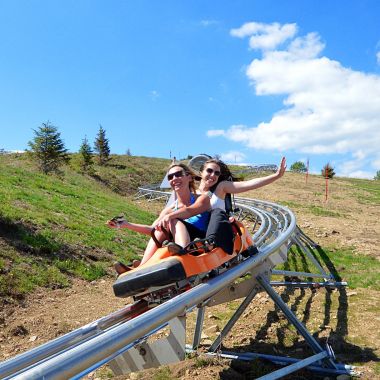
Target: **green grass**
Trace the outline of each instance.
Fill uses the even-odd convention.
[[[337,217],[339,217],[343,216],[339,213],[334,211],[324,209],[324,208],[317,206],[312,205],[308,207],[308,210],[313,214],[317,216]]]
[[[343,280],[347,281],[350,288],[368,288],[376,290],[380,290],[380,262],[374,257],[369,256],[356,253],[351,249],[345,248],[335,249],[327,250],[326,253],[333,264],[333,274],[336,270],[335,276],[341,277]]]
[[[194,364],[195,368],[200,368],[207,367],[213,364],[213,362],[214,362],[212,358],[209,358],[198,356],[194,358]]]
[[[102,277],[107,273],[106,270],[107,263],[103,263],[99,264],[100,263],[90,264],[86,263],[80,260],[68,259],[64,260],[58,260],[54,261],[55,266],[62,272],[70,273],[87,280],[92,281]]]
[[[94,165],[95,177],[106,186],[113,191],[122,195],[130,194],[136,191],[139,186],[146,184],[161,183],[162,180],[171,161],[167,159],[120,155],[111,155],[111,159],[106,166]],[[80,171],[77,155],[73,155],[71,165],[75,170]]]
[[[371,204],[380,205],[380,180],[371,180],[357,179],[351,178],[349,179],[345,178],[344,181],[352,185],[354,192],[355,197],[357,198],[360,203],[367,204]]]
[[[79,242],[86,246],[92,246],[121,251],[119,245],[112,242],[115,232],[103,226],[106,220],[118,213],[123,212],[132,220],[150,224],[153,215],[141,211],[128,200],[104,188],[102,184],[91,178],[83,176],[68,169],[65,176],[62,180],[54,176],[47,176],[27,168],[19,169],[15,172],[12,167],[1,165],[0,180],[2,184],[0,191],[0,217],[9,224],[16,222],[15,228],[18,236],[21,240],[34,247],[47,246],[49,251],[61,248],[63,244],[74,244]]]
[[[123,213],[132,221],[144,224],[150,224],[156,216],[141,210],[129,199],[114,192],[101,181],[79,173],[69,167],[65,167],[63,176],[47,175],[39,173],[33,164],[28,160],[26,155],[14,156],[0,156],[0,250],[0,269],[1,273],[0,294],[24,294],[32,290],[37,286],[67,286],[72,275],[90,280],[102,277],[115,259],[128,261],[142,253],[146,245],[147,237],[125,230],[121,231],[111,229],[105,226],[105,222],[113,216]],[[39,266],[34,266],[37,261]]]
[[[338,281],[347,281],[350,288],[368,288],[376,290],[380,290],[380,263],[376,258],[366,255],[358,254],[349,248],[335,248],[325,249],[319,248],[313,250],[313,255],[325,270],[329,270]],[[289,252],[287,262],[282,265],[281,269],[305,272],[317,273],[317,270],[307,256],[299,249],[292,247]],[[312,281],[312,278],[307,279]]]
[[[177,380],[177,377],[174,377],[169,367],[165,366],[163,367],[161,367],[155,371],[155,372],[152,376],[152,380]]]
[[[281,201],[281,204],[291,209],[298,209],[303,207],[302,205],[296,202],[292,201]]]

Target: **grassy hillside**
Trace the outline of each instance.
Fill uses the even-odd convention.
[[[161,181],[169,161],[142,157],[113,157],[107,167],[95,166],[95,178],[80,174],[76,169],[75,156],[70,167],[66,167],[62,176],[46,176],[37,171],[34,163],[30,162],[26,155],[1,155],[0,163],[0,296],[19,297],[38,286],[60,287],[69,285],[71,276],[78,276],[88,280],[99,278],[105,274],[115,259],[129,260],[142,252],[146,241],[146,237],[125,231],[121,234],[105,226],[106,220],[122,212],[131,220],[141,223],[149,223],[154,219],[154,215],[141,210],[130,201],[132,200],[119,194],[132,194],[139,184]]]
[[[26,155],[0,155],[0,296],[13,299],[32,291],[36,286],[53,287],[69,286],[72,276],[93,280],[112,272],[112,262],[117,259],[128,261],[143,252],[147,238],[125,230],[121,233],[105,226],[106,220],[123,212],[130,220],[140,223],[150,223],[156,215],[140,209],[131,196],[140,184],[160,183],[170,160],[141,157],[113,156],[108,165],[103,167],[95,166],[95,173],[92,177],[80,173],[77,156],[73,155],[70,166],[64,168],[63,176],[47,176],[40,173]],[[331,256],[340,275],[353,286],[380,288],[378,259],[374,256],[362,255],[360,251],[364,247],[378,247],[377,219],[380,200],[380,182],[337,178],[330,183],[331,195],[328,203],[323,202],[324,179],[319,176],[310,176],[308,186],[304,182],[304,177],[293,173],[288,173],[284,178],[268,187],[254,191],[249,196],[270,200],[287,205],[296,213],[299,224],[309,228],[309,234],[315,232],[318,240],[330,234],[328,225],[335,229],[333,243],[328,240],[322,242],[327,254]],[[368,240],[352,239],[352,231],[356,233],[359,228],[365,229],[357,234]],[[336,244],[338,237],[344,244]],[[367,214],[371,219],[363,219]]]

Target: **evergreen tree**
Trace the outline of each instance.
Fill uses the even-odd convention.
[[[91,147],[88,142],[87,138],[86,136],[83,140],[81,145],[79,151],[81,157],[81,161],[80,163],[81,167],[84,172],[92,172],[93,168],[93,152]]]
[[[334,168],[329,164],[331,163],[327,163],[323,168],[321,171],[322,176],[326,178],[332,179],[335,175]]]
[[[109,159],[110,151],[109,144],[108,140],[105,135],[105,131],[102,127],[100,124],[100,126],[99,131],[95,141],[95,151],[98,155],[99,165],[104,165]]]
[[[374,175],[374,180],[380,180],[380,170],[378,172],[377,170],[375,177]]]
[[[299,173],[303,173],[307,171],[307,169],[304,163],[300,161],[297,161],[293,163],[290,168],[290,171]]]
[[[69,158],[63,142],[57,128],[48,121],[42,124],[37,130],[33,130],[35,135],[34,139],[28,143],[31,149],[32,155],[36,160],[42,172],[45,174],[52,172],[59,173],[59,167],[69,161]]]

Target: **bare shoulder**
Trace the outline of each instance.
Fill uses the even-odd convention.
[[[231,192],[233,186],[233,182],[229,181],[221,181],[217,186],[214,192],[215,195],[219,198],[223,199],[225,198],[225,194]]]

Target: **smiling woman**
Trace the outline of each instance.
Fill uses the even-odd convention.
[[[110,228],[126,228],[141,233],[150,235],[152,231],[158,224],[157,222],[172,212],[192,205],[200,195],[196,193],[195,186],[195,175],[189,167],[181,163],[173,163],[168,170],[167,178],[172,189],[175,193],[175,202],[169,206],[165,207],[160,214],[158,219],[150,226],[131,223],[123,219],[114,218],[106,223]],[[196,213],[182,220],[176,219],[167,228],[170,232],[175,243],[168,243],[169,250],[177,253],[191,241],[197,238],[204,238],[206,233],[209,216],[207,209],[198,214]],[[149,241],[140,264],[146,263],[157,249],[156,243],[152,237]],[[156,240],[161,243],[168,238],[160,226],[153,232]],[[121,271],[131,269],[140,263],[135,263],[130,267],[121,265],[117,262],[116,267],[117,271]]]

